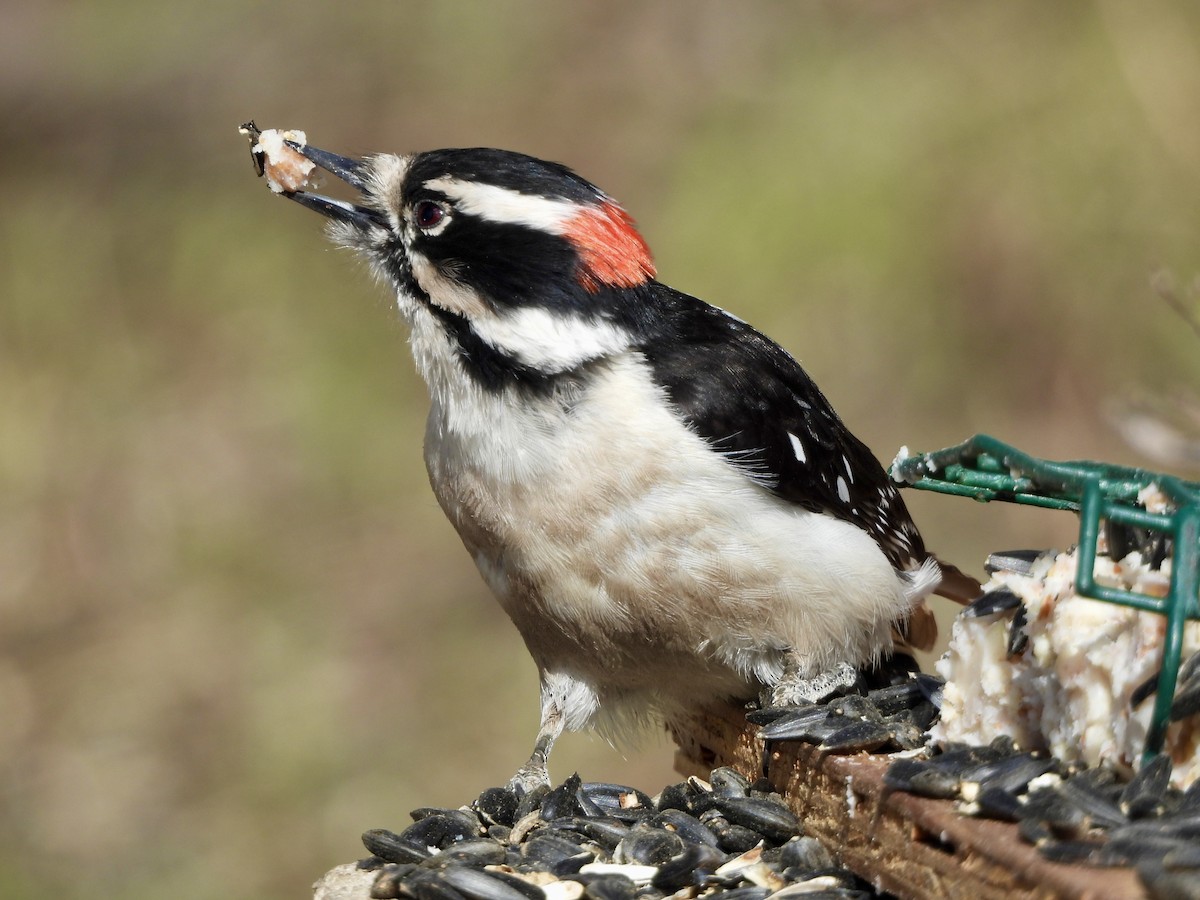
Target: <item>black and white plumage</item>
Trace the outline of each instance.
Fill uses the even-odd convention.
[[[658,282],[649,251],[627,215],[607,195],[563,166],[500,150],[462,149],[352,160],[294,142],[292,148],[362,192],[354,205],[300,190],[286,195],[330,217],[335,240],[358,251],[397,293],[399,309],[410,324],[413,355],[432,396],[424,453],[434,493],[490,586],[519,630],[540,671],[543,721],[533,756],[513,779],[522,788],[546,780],[546,756],[562,728],[615,728],[623,717],[669,719],[709,699],[753,696],[764,687],[776,701],[812,697],[892,647],[892,636],[943,578],[943,568],[927,552],[899,494],[871,452],[846,429],[822,393],[791,356],[742,320]]]

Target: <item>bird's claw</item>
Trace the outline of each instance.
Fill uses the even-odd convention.
[[[833,668],[809,677],[801,677],[796,673],[787,673],[774,685],[764,690],[761,698],[763,706],[775,707],[804,705],[818,702],[837,692],[854,686],[858,679],[857,668],[847,663],[841,663]]]

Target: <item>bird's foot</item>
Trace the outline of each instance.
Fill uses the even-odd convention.
[[[532,760],[521,767],[507,783],[507,789],[513,792],[519,797],[524,797],[538,787],[550,787],[550,782],[547,768],[544,764],[539,764]]]
[[[801,677],[797,671],[786,671],[783,677],[776,683],[763,691],[760,698],[761,705],[770,707],[793,706],[816,703],[835,693],[852,687],[858,682],[858,670],[848,663],[842,663],[829,670],[807,677]]]
[[[563,718],[561,701],[554,689],[562,678],[551,673],[542,672],[542,713],[540,726],[533,750],[527,762],[521,766],[507,784],[507,788],[522,798],[540,786],[549,787],[548,758],[554,744],[563,729]]]

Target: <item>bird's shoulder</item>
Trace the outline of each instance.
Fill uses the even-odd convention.
[[[925,548],[900,494],[873,453],[845,425],[812,378],[786,350],[742,320],[718,308],[662,285],[655,284],[653,299],[654,324],[639,348],[675,410],[687,425],[748,476],[784,500],[852,522],[868,532],[896,567],[905,568],[926,558]]]

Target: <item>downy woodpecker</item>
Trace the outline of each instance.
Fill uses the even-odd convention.
[[[705,701],[756,696],[775,704],[819,698],[893,647],[892,632],[929,613],[921,600],[945,581],[969,592],[970,579],[929,555],[900,495],[870,450],[847,429],[813,381],[785,350],[735,316],[659,282],[650,252],[631,219],[611,197],[564,166],[500,149],[453,149],[351,160],[307,145],[300,133],[273,133],[275,151],[248,125],[257,161],[284,174],[272,188],[329,218],[333,240],[358,252],[393,291],[411,331],[411,349],[432,397],[423,450],[433,491],[486,581],[524,639],[541,675],[541,725],[532,756],[510,782],[518,790],[547,782],[548,752],[562,731],[596,727],[610,734],[632,721],[676,719]],[[313,163],[360,192],[356,203],[335,200],[303,189]],[[302,168],[287,173],[286,154]]]

